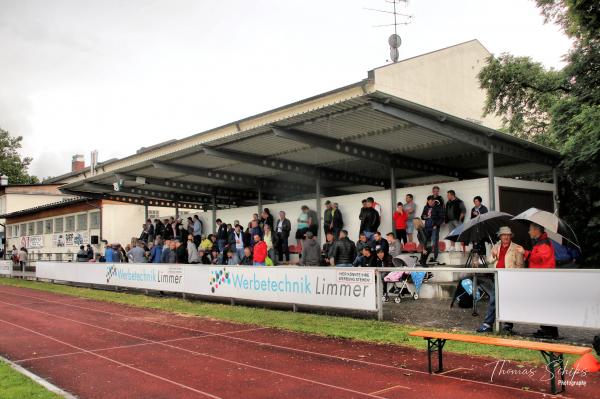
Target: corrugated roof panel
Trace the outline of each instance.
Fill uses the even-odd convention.
[[[251,138],[243,140],[221,147],[221,148],[250,153],[254,155],[270,156],[276,154],[293,151],[300,149],[307,148],[307,145],[294,141],[276,136],[272,134],[262,134]]]
[[[255,176],[269,176],[280,173],[278,171],[270,168],[267,168],[255,165],[249,164],[237,163],[239,164],[228,166],[224,168],[217,169],[220,171],[250,175]]]
[[[204,177],[189,175],[183,175],[172,180],[182,182],[199,184],[218,185],[225,185],[229,183],[221,180],[217,180]]]
[[[204,168],[208,168],[208,169],[224,167],[235,163],[237,162],[223,158],[210,156],[199,152],[198,153],[188,156],[180,158],[174,158],[168,161],[168,163],[184,166]]]
[[[299,162],[315,166],[320,165],[324,166],[329,164],[343,162],[349,160],[353,160],[353,158],[343,154],[336,152],[320,148],[314,148],[306,147],[306,149],[304,150],[287,153],[279,155],[275,158],[290,161]]]

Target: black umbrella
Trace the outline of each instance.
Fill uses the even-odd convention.
[[[500,228],[506,226],[510,227],[513,232],[513,241],[526,247],[529,243],[529,238],[527,232],[527,228],[521,224],[511,220],[513,216],[507,213],[495,211],[491,211],[480,215],[457,227],[445,238],[456,242],[470,243],[483,241],[494,242],[498,240],[497,233]]]

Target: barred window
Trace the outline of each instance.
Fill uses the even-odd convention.
[[[27,224],[21,224],[20,227],[20,236],[26,236],[27,234]]]
[[[75,216],[69,216],[65,218],[65,231],[67,232],[71,232],[75,230]]]
[[[19,225],[13,225],[12,228],[12,237],[19,237]]]
[[[37,235],[41,235],[43,234],[44,222],[42,221],[37,221],[36,224],[35,234]]]
[[[80,214],[78,215],[77,216],[77,230],[87,230],[87,219],[88,215],[86,214]]]
[[[100,228],[100,212],[91,212],[89,215],[89,228],[92,229],[96,229]]]
[[[28,222],[27,235],[34,235],[35,233],[35,224],[34,222],[30,222],[29,224]]]
[[[54,232],[57,233],[62,233],[64,228],[64,219],[61,217],[62,218],[58,218],[54,219]]]
[[[44,221],[44,234],[52,234],[53,232],[53,220],[51,219],[49,219]]]

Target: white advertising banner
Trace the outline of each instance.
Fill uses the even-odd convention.
[[[0,275],[12,275],[12,264],[13,266],[12,260],[3,260],[1,261],[0,262]]]
[[[498,304],[499,320],[513,322],[534,323],[544,325],[584,327],[589,328],[600,329],[600,270],[536,269],[503,269],[498,271]]]
[[[376,297],[375,274],[373,270],[349,268],[303,267],[208,266],[198,265],[99,263],[70,263],[38,262],[36,273],[37,278],[87,283],[186,293],[198,295],[317,306],[373,311],[377,309]]]

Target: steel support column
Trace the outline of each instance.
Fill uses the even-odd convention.
[[[258,203],[258,210],[259,218],[263,210],[262,191],[261,183],[259,182],[257,191]]]
[[[553,183],[553,194],[554,214],[559,217],[559,206],[558,185],[558,171],[556,167],[552,169]]]
[[[148,214],[149,216],[148,209],[148,205],[146,201],[144,199],[144,222],[145,224],[148,219]]]
[[[175,208],[175,219],[178,219],[179,217],[179,208],[178,203]]]
[[[217,205],[216,196],[213,196],[212,199],[212,230],[213,234],[216,233],[216,229],[217,209]]]
[[[395,232],[395,226],[393,216],[396,209],[397,198],[396,189],[396,183],[395,170],[392,166],[390,169],[390,182],[391,204],[391,208],[390,215],[392,226],[390,231]]]
[[[317,177],[315,181],[315,189],[316,203],[317,223],[318,227],[317,232],[321,231],[322,218],[321,213],[321,184],[320,177]]]
[[[496,211],[496,199],[495,180],[494,157],[494,149],[492,145],[488,154],[488,165],[489,197],[489,211]]]

